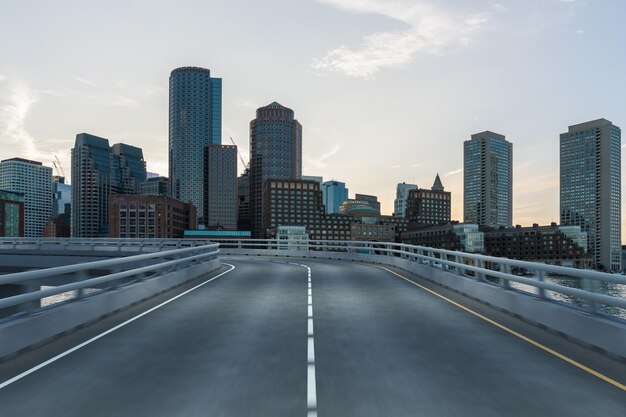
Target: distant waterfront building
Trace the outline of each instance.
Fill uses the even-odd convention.
[[[323,203],[325,207],[326,213],[330,214],[335,213],[339,213],[339,208],[348,198],[348,190],[345,183],[334,180],[322,182]]]
[[[205,216],[205,225],[209,229],[237,230],[237,221],[238,217],[237,204],[238,197],[237,180],[237,147],[233,145],[209,145],[205,151],[205,206],[204,210]]]
[[[405,217],[413,226],[436,225],[450,223],[451,219],[451,193],[445,191],[438,173],[431,189],[411,189],[408,193],[407,205]]]
[[[302,175],[300,178],[301,180],[314,181],[318,182],[320,184],[320,188],[322,188],[323,181],[323,177],[321,176],[316,176]]]
[[[339,213],[347,215],[354,217],[380,217],[380,210],[379,205],[372,205],[373,202],[362,199],[356,199],[348,199],[343,202],[339,209]]]
[[[579,268],[590,268],[591,260],[587,252],[587,233],[581,230],[580,226],[558,226],[555,222],[548,226],[541,226],[535,224],[531,227],[500,228],[485,232],[485,253],[492,256],[502,257]]]
[[[0,237],[24,237],[24,221],[25,217],[24,200],[24,196],[22,193],[0,190]]]
[[[317,181],[295,180],[277,180],[271,179],[266,181],[264,197],[264,229],[269,239],[277,236],[279,226],[299,226],[304,227],[311,240],[350,240],[350,225],[353,220],[350,216],[339,214],[326,214],[322,204],[322,194]]]
[[[200,224],[204,224],[205,216],[204,210],[205,192],[204,176],[205,172],[205,148],[209,145],[220,145],[222,130],[222,79],[211,77],[209,69],[194,67],[183,67],[172,70],[169,81],[169,176],[171,183],[171,192],[173,197],[182,201],[193,203],[197,210],[197,214]]]
[[[560,220],[562,225],[578,225],[588,236],[588,251],[593,261],[594,268],[616,272],[622,271],[621,246],[621,129],[605,119],[600,119],[568,127],[568,132],[560,134]]]
[[[124,144],[116,144],[110,147],[107,139],[84,133],[76,135],[75,145],[72,151],[72,210],[71,233],[72,237],[108,237],[108,202],[110,194],[135,194],[139,192],[140,184],[146,180],[146,170],[142,150],[136,147]]]
[[[428,226],[402,233],[402,242],[415,245],[456,251],[460,251],[474,253],[482,253],[484,250],[484,233],[480,231],[478,225],[474,224],[460,223],[449,223],[441,225]]]
[[[196,218],[195,207],[190,203],[185,203],[167,196],[159,195],[111,195],[109,202],[108,213],[109,223],[108,236],[116,238],[183,238],[185,230],[196,229]]]
[[[405,217],[405,214],[407,206],[407,202],[409,195],[409,191],[419,188],[416,184],[408,184],[404,182],[402,183],[398,183],[396,189],[396,197],[394,201],[394,216],[399,217]]]
[[[263,208],[265,183],[270,179],[281,180],[299,180],[302,174],[302,126],[294,117],[294,111],[281,105],[275,101],[266,106],[256,110],[256,118],[250,122],[250,214],[253,237],[263,238],[265,233],[264,224],[268,223],[264,216]]]
[[[309,244],[308,246],[309,236],[306,231],[306,227],[302,226],[278,226],[276,234],[277,246],[279,250],[309,250]]]
[[[238,213],[237,222],[237,230],[242,231],[251,231],[250,218],[250,193],[249,168],[246,168],[242,174],[237,178],[237,209]]]
[[[512,227],[512,183],[513,167],[512,143],[507,141],[504,136],[490,131],[470,135],[472,139],[464,142],[464,222],[478,224],[482,226],[497,227],[501,226]]]
[[[146,181],[142,182],[140,186],[139,194],[144,195],[163,195],[170,196],[170,183],[168,177],[156,176],[151,177],[147,177]]]
[[[355,200],[364,201],[366,202],[380,213],[381,209],[380,203],[377,196],[362,194],[355,194]]]
[[[52,168],[43,166],[41,162],[18,158],[12,158],[0,162],[0,189],[24,194],[24,237],[42,237],[45,226],[52,215],[52,187],[53,181]]]

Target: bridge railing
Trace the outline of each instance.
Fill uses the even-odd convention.
[[[137,255],[120,257],[104,260],[2,275],[0,275],[0,288],[18,288],[17,294],[0,298],[0,312],[13,308],[11,314],[17,312],[31,314],[47,306],[45,300],[63,295],[62,302],[76,301],[99,292],[118,288],[180,270],[205,261],[216,259],[219,253],[219,244],[203,241],[200,247],[197,241],[172,241],[166,242],[153,242],[159,245],[167,245],[173,249]],[[29,285],[29,283],[38,282],[44,279],[49,280],[62,277],[66,284],[44,288],[39,285]],[[89,240],[80,240],[87,245],[119,244],[114,240],[93,243]],[[66,242],[59,240],[55,244],[62,245]],[[146,242],[122,242],[142,244]],[[15,247],[22,247],[22,243],[17,243]],[[29,245],[28,241],[23,245]]]
[[[310,251],[310,256],[315,256],[315,252],[361,255],[379,257],[401,258],[428,267],[443,270],[478,281],[534,296],[540,299],[558,302],[583,310],[593,315],[605,314],[609,317],[626,319],[626,276],[602,272],[534,262],[509,259],[478,254],[397,243],[351,241],[255,239],[212,239],[219,243],[224,253],[236,253],[259,254],[268,253],[298,256]]]
[[[0,251],[5,250],[18,250],[22,251],[31,250],[49,250],[54,251],[61,250],[94,251],[98,250],[103,251],[151,252],[171,248],[182,248],[206,245],[207,240],[189,239],[129,239],[107,238],[0,238]]]

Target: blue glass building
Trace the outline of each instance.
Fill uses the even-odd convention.
[[[173,70],[170,75],[169,82],[169,175],[171,183],[171,192],[173,197],[183,201],[193,203],[197,210],[198,224],[206,225],[204,210],[205,192],[205,148],[210,145],[221,145],[222,123],[222,79],[211,77],[209,69],[194,67],[182,67]]]
[[[560,134],[560,220],[562,225],[578,225],[587,235],[587,247],[595,268],[617,272],[621,270],[622,261],[621,256],[621,129],[604,118],[580,124],[570,126],[568,132]]]
[[[504,136],[490,131],[486,131],[472,135],[470,140],[464,142],[464,222],[497,228],[501,226],[512,227],[512,175],[512,143],[508,142]]]
[[[344,201],[348,200],[348,190],[345,183],[333,180],[329,181],[323,182],[322,187],[323,199],[323,203],[325,207],[326,213],[330,214],[335,213],[339,213],[339,207],[342,205]]]

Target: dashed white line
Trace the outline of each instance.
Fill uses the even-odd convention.
[[[317,417],[317,406],[316,383],[315,357],[314,338],[313,311],[311,273],[311,268],[306,265],[293,263],[294,265],[298,265],[307,269],[307,311],[308,315],[307,320],[307,417]]]

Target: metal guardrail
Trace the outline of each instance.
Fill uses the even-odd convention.
[[[37,279],[62,277],[70,283],[0,298],[0,310],[42,300],[45,298],[69,292],[77,291],[71,302],[85,297],[84,289],[99,288],[108,283],[114,284],[109,289],[113,289],[136,282],[156,277],[164,273],[188,267],[193,264],[216,258],[219,253],[219,244],[203,241],[201,246],[195,241],[171,241],[165,243],[172,249],[138,255],[121,257],[104,260],[9,274],[0,276],[0,285],[6,284],[25,285]],[[106,244],[116,245],[115,241],[100,242],[92,243],[89,239],[82,242],[87,246]],[[30,314],[42,308],[41,304],[27,309]],[[22,243],[15,243],[14,248],[30,245],[29,241]],[[56,239],[54,244],[63,246],[66,242]],[[162,246],[162,242],[153,242]],[[77,241],[71,239],[72,245]]]
[[[206,245],[207,240],[187,239],[126,239],[104,238],[0,238],[0,251],[5,250],[78,250],[93,251],[97,250],[110,251],[131,251],[144,252],[174,248],[182,248],[202,245]]]
[[[244,251],[283,251],[295,254],[299,251],[358,253],[368,255],[378,255],[405,259],[450,272],[479,281],[526,293],[545,300],[559,301],[594,314],[602,313],[604,306],[625,310],[626,308],[626,276],[512,259],[405,244],[381,242],[314,240],[239,239],[210,239],[219,244],[222,249],[236,249]],[[30,239],[2,238],[0,242],[0,250],[17,250],[23,253],[39,250],[59,251],[68,250],[110,250],[151,252],[156,259],[164,254],[153,252],[165,250],[169,254],[175,254],[177,248],[192,248],[207,244],[207,239]],[[43,270],[0,276],[0,285],[25,274],[32,279],[56,272],[57,267]],[[124,262],[133,262],[138,256],[130,256],[122,260],[118,259],[82,264],[101,268]],[[63,273],[80,273],[80,265],[66,266]],[[53,290],[63,292],[75,287],[57,287]],[[128,277],[132,275],[114,275],[111,280]],[[612,315],[626,318],[626,310]],[[610,294],[605,291],[607,286],[613,286],[614,291]],[[4,306],[8,299],[0,299],[0,309]],[[97,282],[86,280],[84,288]],[[522,286],[530,287],[531,292]]]
[[[586,270],[527,261],[523,261],[463,252],[404,244],[382,242],[294,240],[288,240],[292,247],[300,247],[313,251],[358,253],[402,258],[480,281],[529,294],[545,300],[559,301],[584,310],[591,314],[600,314],[602,305],[626,310],[626,276],[590,270]],[[286,240],[250,239],[211,239],[215,242],[220,242],[220,248],[257,251],[278,250],[285,246]],[[580,301],[582,305],[549,296],[548,291]],[[618,288],[614,292],[621,295],[603,293],[602,289],[608,285]],[[572,281],[573,285],[577,284],[580,288],[556,282],[559,277]],[[527,291],[519,286],[515,289],[515,283],[533,288],[534,292]],[[612,316],[626,318],[626,314],[608,314]]]

